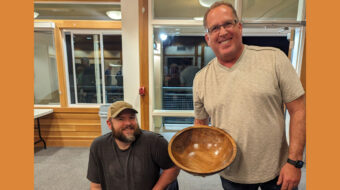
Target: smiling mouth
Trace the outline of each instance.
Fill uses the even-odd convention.
[[[223,45],[226,44],[227,44],[232,40],[230,39],[226,40],[225,40],[218,42]]]

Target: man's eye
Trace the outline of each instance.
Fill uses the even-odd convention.
[[[212,33],[213,32],[217,30],[218,28],[218,26],[215,26],[211,28]]]
[[[226,22],[224,25],[224,27],[229,27],[233,24],[230,22]]]

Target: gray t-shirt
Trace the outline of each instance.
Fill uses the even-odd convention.
[[[106,134],[96,138],[91,145],[88,168],[87,178],[92,182],[101,184],[103,190],[147,190],[152,189],[158,180],[160,175],[160,169],[168,169],[174,165],[169,157],[167,149],[169,143],[160,134],[142,130],[142,134],[137,139],[134,143],[132,143],[129,149],[123,151],[118,148],[111,133]]]
[[[288,103],[298,98],[304,94],[304,90],[298,77],[288,58],[283,52],[276,48],[266,47],[248,46],[246,44],[241,56],[235,64],[230,68],[225,67],[218,62],[216,58],[212,60],[209,64],[196,74],[194,81],[193,88],[194,110],[196,119],[205,119],[210,117],[212,126],[224,129],[227,132],[235,139],[238,149],[237,155],[234,161],[230,166],[219,174],[223,177],[236,183],[259,183],[271,180],[279,174],[280,169],[286,161],[288,154],[288,147],[285,135],[285,128],[283,108],[283,103]]]

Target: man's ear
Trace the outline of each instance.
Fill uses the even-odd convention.
[[[111,119],[107,119],[106,121],[109,129],[112,130],[112,126],[110,120]]]
[[[205,35],[205,39],[208,45],[209,47],[210,45],[210,38],[207,32]]]
[[[240,23],[239,21],[238,26],[242,33],[243,26],[241,22]]]

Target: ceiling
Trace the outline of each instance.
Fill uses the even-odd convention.
[[[111,20],[106,14],[107,11],[120,11],[120,4],[114,3],[91,4],[83,4],[76,3],[78,4],[64,3],[34,3],[34,11],[39,13],[39,16],[35,19],[42,19],[65,20]]]

